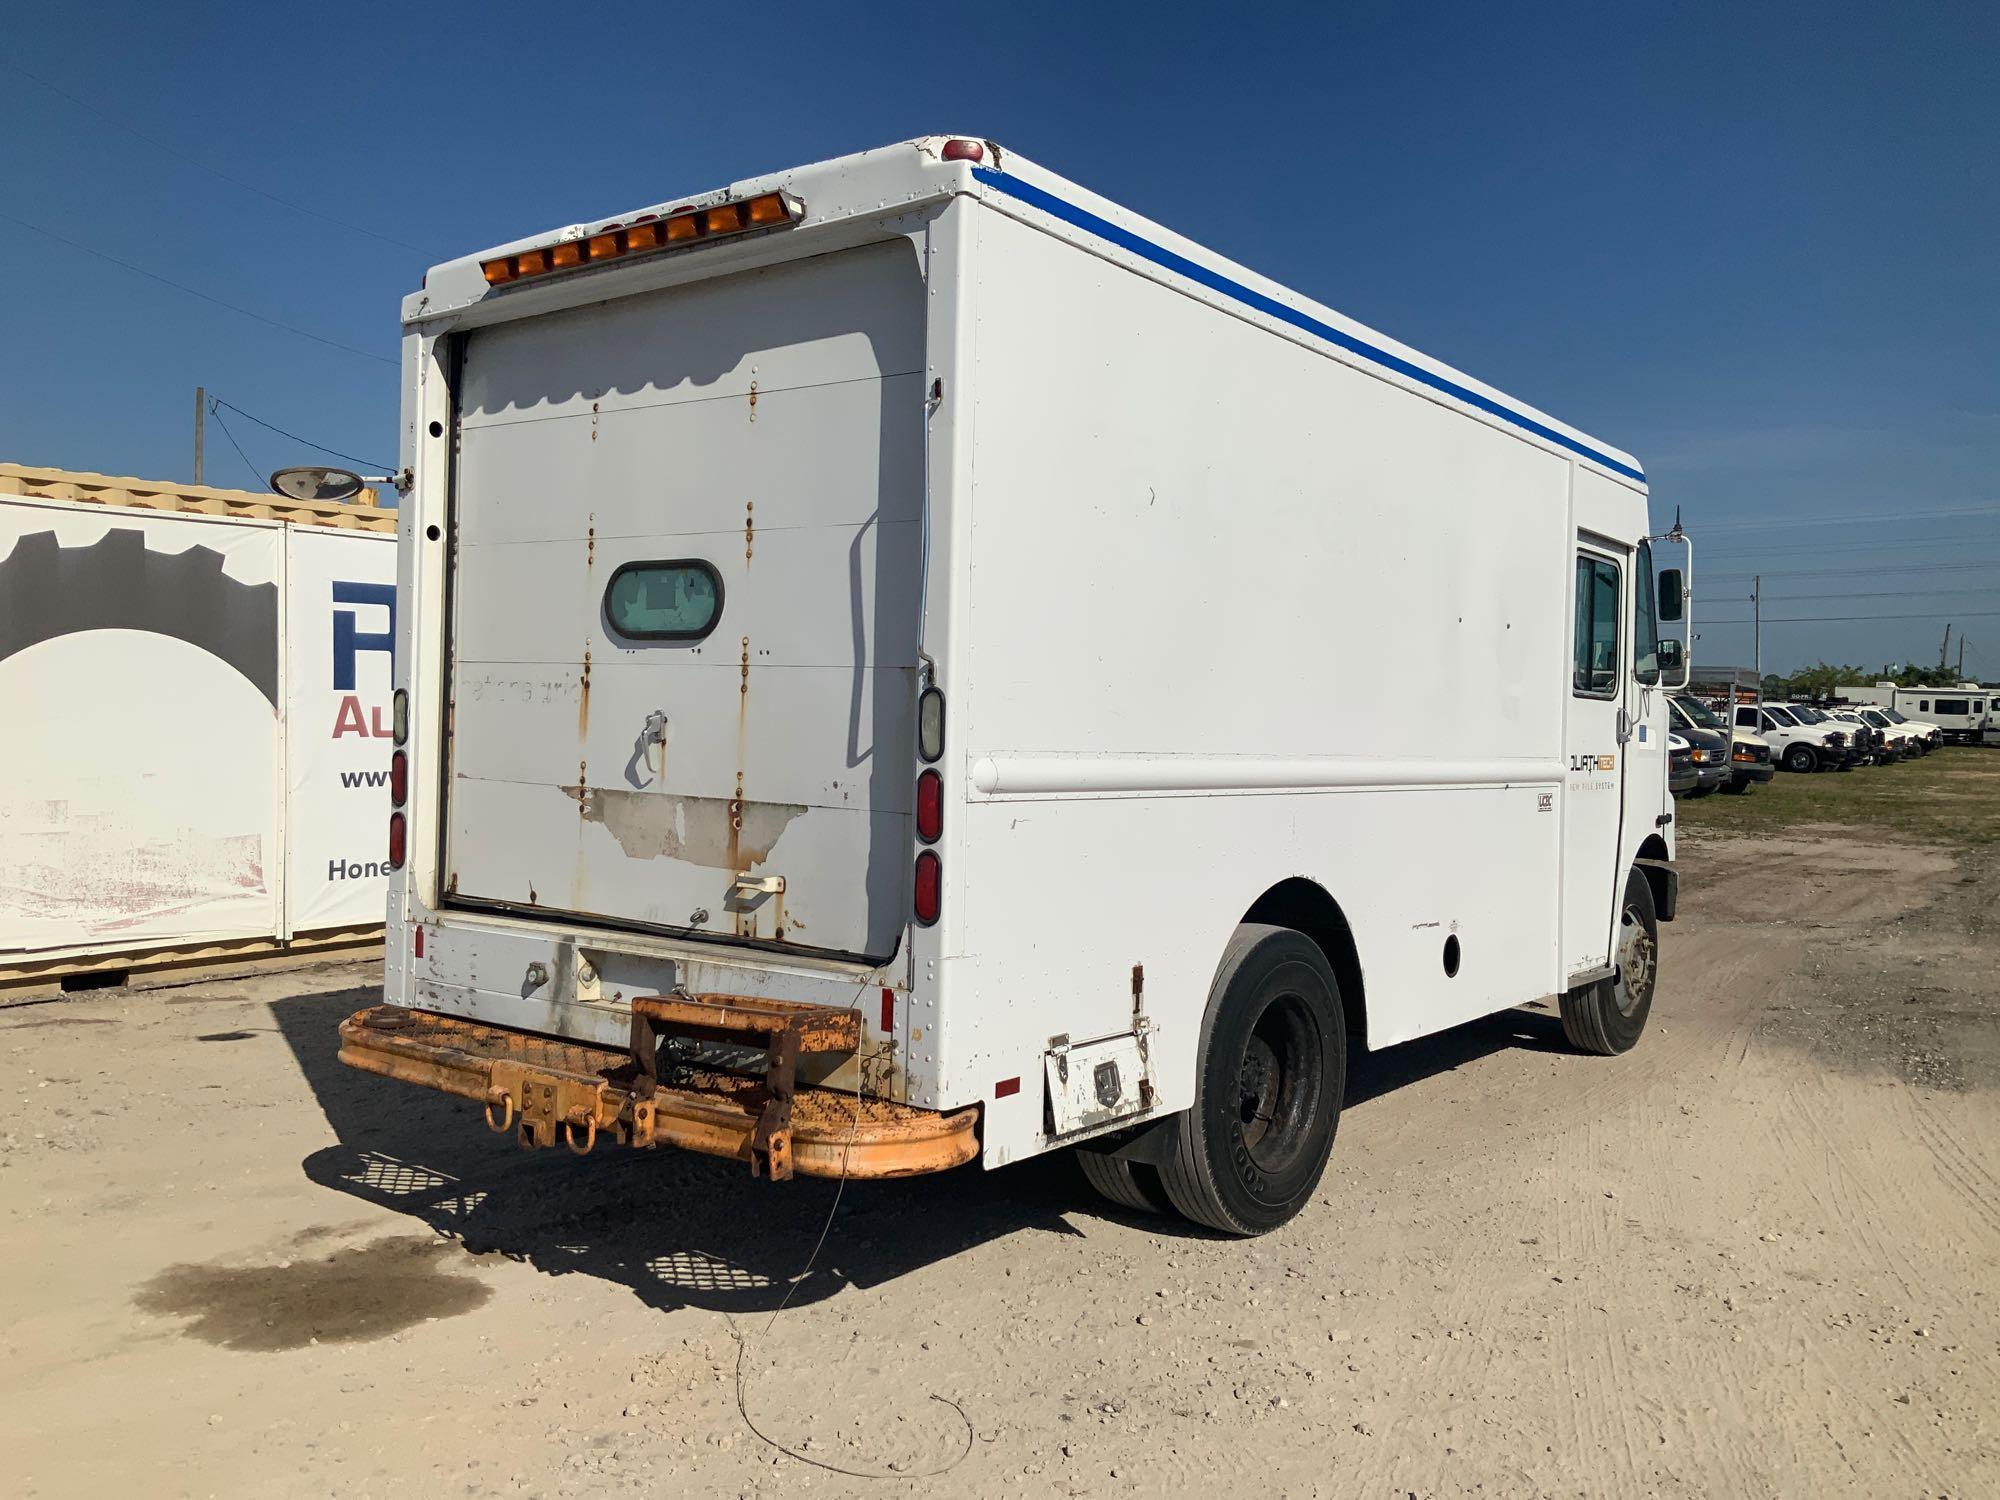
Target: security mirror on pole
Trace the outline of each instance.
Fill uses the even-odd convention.
[[[345,469],[316,466],[284,468],[270,475],[269,486],[276,493],[290,499],[307,502],[332,503],[344,502],[359,494],[365,484],[361,476]]]

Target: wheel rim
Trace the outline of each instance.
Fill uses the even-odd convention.
[[[1649,999],[1656,975],[1657,957],[1656,941],[1634,907],[1628,906],[1622,911],[1614,989],[1615,1002],[1621,1014],[1629,1017]]]
[[[1318,1032],[1304,999],[1295,992],[1283,991],[1270,997],[1249,1031],[1238,1066],[1236,1098],[1232,1126],[1238,1145],[1258,1172],[1267,1176],[1283,1172],[1305,1149],[1320,1090]]]

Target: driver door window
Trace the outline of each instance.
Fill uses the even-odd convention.
[[[1575,695],[1605,698],[1617,697],[1619,690],[1620,640],[1620,571],[1616,562],[1581,552],[1577,557],[1575,589],[1575,622],[1573,688]]]

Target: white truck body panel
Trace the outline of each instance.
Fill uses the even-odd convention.
[[[1632,672],[1646,489],[1632,459],[991,146],[984,165],[939,160],[936,138],[736,185],[693,204],[784,188],[807,206],[797,229],[488,293],[474,257],[436,269],[406,306],[405,668],[412,706],[411,864],[391,900],[390,1001],[617,1045],[630,997],[680,987],[862,1006],[866,1049],[892,1056],[891,1096],[930,1109],[982,1103],[987,1166],[1187,1105],[1206,992],[1230,932],[1260,900],[1329,900],[1353,937],[1352,1001],[1374,1048],[1559,991],[1608,967],[1614,906],[1635,857],[1671,857],[1664,695]],[[725,571],[725,606],[703,655],[622,651],[599,632],[610,539],[621,557],[703,557]],[[911,921],[913,707],[928,675],[946,696],[941,919]],[[647,799],[726,797],[741,774],[746,799],[801,807],[751,861],[679,858]],[[1580,696],[1573,681],[1579,551],[1609,565],[1603,692]],[[1347,712],[1388,664],[1425,673],[1449,720]],[[784,874],[785,932],[724,912],[738,875]],[[659,784],[633,785],[634,734],[656,708],[674,724]],[[1058,1079],[1061,1051],[1119,1065],[1115,1101]],[[635,854],[587,815],[594,792],[626,802]],[[550,691],[517,693],[468,687],[539,675]]]

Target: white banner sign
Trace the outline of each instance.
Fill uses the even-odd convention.
[[[379,923],[385,916],[395,604],[396,550],[393,537],[298,527],[288,533],[287,695],[289,808],[288,927],[294,933]]]

